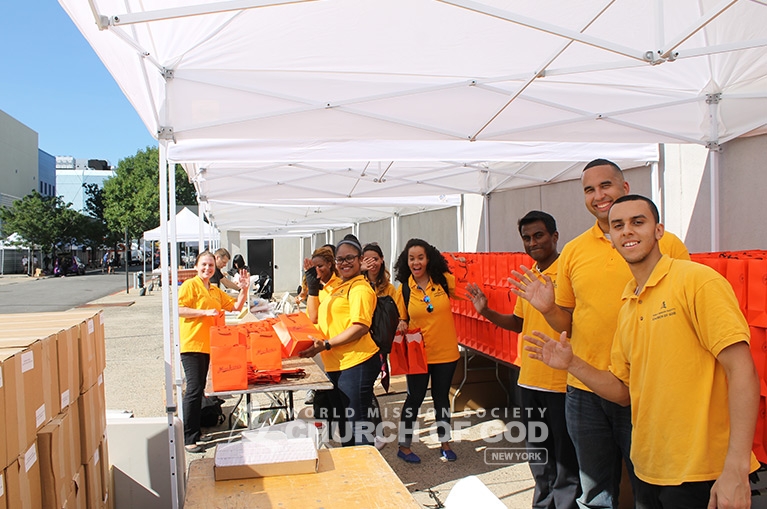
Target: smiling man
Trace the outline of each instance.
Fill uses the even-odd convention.
[[[551,368],[524,355],[520,360],[520,372],[518,381],[523,407],[522,418],[527,428],[531,409],[535,420],[546,426],[547,436],[542,442],[528,442],[527,447],[532,450],[545,448],[548,453],[546,463],[530,463],[530,469],[535,481],[535,486],[531,507],[546,509],[575,509],[580,490],[577,461],[574,448],[566,428],[565,409],[566,372]],[[531,211],[519,220],[518,227],[525,251],[536,263],[534,270],[542,277],[556,278],[558,257],[557,244],[559,235],[554,217],[542,211]],[[467,287],[467,296],[480,314],[496,325],[528,336],[533,330],[544,331],[552,335],[558,334],[547,325],[545,318],[524,299],[517,299],[513,314],[502,314],[488,307],[487,298],[477,284],[471,282]]]
[[[706,266],[662,255],[659,245],[664,233],[657,209],[650,199],[637,195],[629,195],[616,200],[609,214],[610,234],[617,251],[627,261],[634,279],[625,286],[608,369],[604,369],[575,354],[564,332],[558,341],[540,332],[534,333],[537,338],[525,338],[539,346],[528,348],[534,357],[554,368],[566,369],[601,397],[622,405],[631,404],[633,430],[631,456],[636,474],[646,484],[643,492],[652,494],[647,506],[678,509],[697,507],[750,508],[749,474],[760,466],[751,451],[758,408],[759,382],[749,348],[749,329],[730,284],[719,274]]]
[[[609,232],[608,212],[615,201],[629,193],[629,185],[616,163],[603,159],[596,159],[585,166],[581,178],[586,209],[597,219],[594,226],[565,245],[559,259],[555,289],[550,277],[542,280],[530,271],[512,272],[520,281],[512,281],[516,286],[515,293],[540,311],[554,330],[570,332],[574,353],[600,369],[606,369],[610,362],[610,350],[617,323],[623,289],[632,276],[628,265],[612,245]],[[582,492],[578,505],[589,508],[609,508],[618,506],[621,471],[621,457],[625,460],[634,490],[636,507],[643,507],[642,487],[634,475],[629,455],[631,438],[630,408],[624,408],[600,397],[575,377],[569,375],[566,399],[567,426],[577,454]],[[674,234],[666,233],[659,243],[660,251],[674,258],[690,259],[683,243]]]

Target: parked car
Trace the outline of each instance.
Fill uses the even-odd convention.
[[[53,270],[54,276],[83,275],[86,273],[86,266],[77,256],[70,253],[62,253],[56,257]]]

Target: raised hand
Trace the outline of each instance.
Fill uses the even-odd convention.
[[[362,272],[369,271],[373,268],[374,260],[370,257],[366,257],[362,259],[361,266],[361,270]]]
[[[247,291],[250,285],[250,276],[249,272],[245,269],[240,269],[238,282],[237,284],[240,290],[244,290]]]
[[[574,357],[571,345],[567,337],[567,333],[563,331],[560,336],[559,340],[554,339],[539,331],[533,331],[533,336],[524,335],[524,339],[532,344],[526,345],[524,349],[529,352],[529,357],[543,362],[547,365],[555,369],[567,370],[572,362]]]
[[[487,309],[488,302],[486,296],[477,284],[473,283],[467,283],[465,297],[472,302],[477,312],[481,314]]]
[[[535,309],[544,314],[550,311],[555,305],[555,293],[554,284],[550,277],[546,275],[542,275],[542,280],[533,272],[523,265],[520,265],[520,272],[516,271],[512,271],[512,275],[518,279],[508,278],[509,283],[513,285],[512,292],[518,296],[528,301]]]

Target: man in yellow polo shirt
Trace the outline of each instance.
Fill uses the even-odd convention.
[[[535,488],[531,507],[565,509],[577,507],[576,500],[580,493],[577,461],[574,448],[566,427],[565,412],[565,395],[567,376],[565,371],[553,369],[524,355],[520,359],[520,372],[518,383],[521,392],[522,416],[526,426],[529,421],[541,422],[549,433],[543,442],[527,442],[530,449],[543,448],[547,449],[547,461],[543,464],[530,462],[530,468],[535,481]],[[519,220],[518,227],[526,253],[537,262],[533,270],[552,279],[556,278],[559,253],[557,249],[558,234],[555,219],[549,214],[539,211],[531,211]],[[518,297],[513,314],[506,315],[489,308],[486,296],[476,284],[470,283],[467,287],[467,298],[471,299],[477,311],[494,324],[515,332],[530,335],[533,330],[545,331],[550,335],[558,335],[547,323],[544,317],[525,300]]]
[[[749,346],[749,328],[730,285],[723,277],[708,267],[692,262],[672,259],[660,252],[659,241],[665,233],[657,209],[650,199],[637,195],[630,195],[616,200],[609,214],[610,233],[617,250],[628,263],[634,278],[625,286],[608,371],[593,365],[576,354],[563,333],[558,341],[536,331],[536,338],[526,338],[539,346],[526,348],[553,368],[565,369],[602,397],[623,405],[631,404],[633,430],[631,453],[636,475],[648,485],[653,498],[650,507],[674,508],[697,507],[748,508],[751,501],[749,476],[759,465],[751,450],[758,408],[759,383]]]
[[[550,279],[541,280],[530,271],[526,274],[512,273],[518,278],[516,294],[529,301],[556,331],[569,331],[575,354],[600,369],[606,369],[610,362],[610,350],[617,323],[623,289],[632,276],[629,266],[612,245],[609,236],[608,212],[614,201],[629,193],[629,185],[616,163],[603,159],[596,159],[585,166],[581,178],[586,208],[597,219],[594,226],[565,245],[559,259],[556,290]],[[643,496],[629,457],[631,434],[630,410],[599,397],[574,377],[569,376],[566,400],[567,426],[578,457],[582,494],[578,501],[583,508],[617,508],[621,473],[621,457],[625,460],[634,492],[635,505],[642,506]],[[673,258],[690,259],[687,250],[677,237],[667,232],[659,243],[660,251]]]

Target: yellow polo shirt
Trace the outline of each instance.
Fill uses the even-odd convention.
[[[211,284],[208,291],[199,275],[183,282],[179,289],[178,296],[178,302],[179,306],[195,309],[214,309],[231,311],[234,307],[236,300],[221,290],[216,286]],[[205,316],[192,318],[179,317],[180,353],[194,352],[210,353],[210,328],[215,325],[216,317]]]
[[[343,281],[340,277],[333,274],[327,283],[323,284],[318,296],[319,301],[322,302],[325,298],[329,296],[333,293],[334,289],[341,285]]]
[[[637,476],[646,482],[657,485],[678,485],[684,482],[709,481],[717,479],[722,471],[728,445],[730,429],[726,373],[716,358],[724,348],[742,341],[748,343],[750,339],[749,327],[739,308],[739,304],[729,283],[713,269],[693,262],[676,260],[663,256],[639,295],[635,295],[636,283],[633,279],[625,286],[612,353],[610,370],[629,387],[633,423],[631,457]],[[760,466],[752,452],[751,457],[752,471]]]
[[[318,312],[318,326],[327,338],[332,338],[347,329],[353,324],[362,324],[369,327],[372,322],[372,317],[376,304],[376,297],[372,288],[364,276],[360,275],[345,282],[339,278],[340,284],[334,288],[332,292],[321,301]],[[321,352],[325,370],[329,372],[339,371],[351,368],[365,361],[378,352],[378,348],[368,332],[357,340],[341,345],[335,346],[330,350]]]
[[[518,381],[518,385],[533,389],[540,389],[548,391],[563,393],[566,391],[567,379],[567,371],[554,369],[539,361],[530,358],[529,353],[523,349],[520,356],[520,373]],[[549,325],[541,313],[531,306],[529,302],[522,298],[517,298],[513,314],[523,319],[523,328],[518,337],[523,347],[532,343],[523,339],[523,335],[532,335],[532,330],[538,330],[556,339],[559,334]],[[548,276],[556,282],[558,262],[558,258],[545,270],[541,273],[535,268],[534,270],[542,280],[540,273]]]
[[[599,370],[606,370],[610,362],[610,351],[617,324],[617,317],[621,304],[621,295],[627,283],[633,278],[628,265],[601,230],[596,222],[593,227],[566,244],[559,258],[556,293],[556,305],[573,309],[571,341],[574,353]],[[673,258],[690,260],[689,254],[683,243],[673,234],[666,232],[659,242],[661,252]],[[570,374],[567,381],[570,386],[589,391],[587,387]]]
[[[424,290],[419,289],[411,274],[408,280],[410,295],[407,311],[410,329],[419,328],[423,336],[427,360],[428,364],[446,363],[458,360],[460,356],[458,349],[457,334],[451,308],[450,297],[456,298],[455,291],[456,286],[455,277],[449,273],[444,273],[448,283],[449,294],[445,292],[442,286],[430,280]],[[399,286],[397,302],[402,306],[400,313],[404,310],[404,300]],[[427,312],[427,304],[423,299],[427,294],[434,309],[431,313]]]

